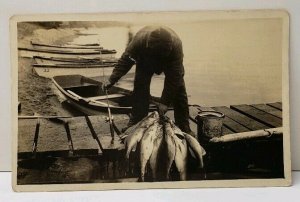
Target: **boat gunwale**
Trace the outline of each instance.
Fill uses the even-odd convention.
[[[82,57],[76,58],[65,58],[49,57],[37,56],[33,56],[33,59],[38,60],[43,60],[56,62],[71,63],[86,64],[96,64],[100,63],[109,64],[113,64],[117,63],[117,59],[103,59],[99,57],[100,58],[92,58],[94,59],[88,58],[80,58]]]
[[[64,94],[69,97],[78,102],[80,102],[80,100],[79,98],[74,96],[67,92],[64,88],[59,85],[55,79],[56,76],[52,78],[52,80],[58,89]],[[104,102],[102,102],[94,100],[90,100],[79,95],[77,96],[80,96],[82,100],[83,100],[90,105],[92,105],[96,107],[101,107],[106,108],[108,107],[107,103],[104,104],[106,105],[100,104]],[[131,107],[126,107],[118,106],[110,104],[109,105],[109,106],[115,109],[120,109],[120,110],[122,109],[131,110]],[[100,81],[99,83],[101,83]]]
[[[80,46],[65,44],[67,45],[55,45],[39,43],[31,41],[31,45],[41,47],[58,48],[60,48],[65,49],[63,48],[70,49],[79,49],[90,50],[88,49],[97,50],[103,50],[103,47],[100,46],[100,44],[97,46]]]
[[[116,54],[116,50],[112,50],[90,51],[80,52],[64,51],[55,50],[43,49],[38,49],[30,48],[18,47],[18,50],[23,51],[30,51],[34,52],[49,53],[57,54],[70,55],[101,55],[112,54]]]
[[[107,64],[102,65],[98,64],[97,65],[93,64],[95,65],[87,64],[83,65],[79,64],[81,65],[75,64],[52,64],[54,65],[50,64],[33,64],[32,66],[35,68],[68,68],[72,69],[72,68],[76,69],[80,69],[80,68],[84,69],[93,68],[107,68],[114,67],[114,65],[110,64],[105,65]]]

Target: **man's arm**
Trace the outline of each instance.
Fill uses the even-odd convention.
[[[144,37],[141,33],[142,32],[138,32],[132,40],[121,57],[118,61],[111,75],[109,80],[111,84],[112,84],[116,83],[119,79],[127,73],[136,62],[136,59],[140,53],[141,47],[143,43]]]
[[[109,81],[111,84],[115,84],[118,80],[128,72],[135,63],[135,62],[131,57],[130,55],[126,50],[122,55],[120,59],[118,61],[109,79]]]

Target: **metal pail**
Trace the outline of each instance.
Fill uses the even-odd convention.
[[[223,131],[222,130],[223,120],[225,116],[223,113],[215,111],[200,111],[196,117],[198,128],[198,137],[206,138],[210,139],[210,138],[222,136]]]

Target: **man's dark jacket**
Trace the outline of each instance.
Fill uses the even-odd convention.
[[[133,95],[133,106],[132,117],[134,122],[137,122],[147,115],[149,106],[150,85],[151,79],[154,73],[159,74],[164,72],[165,76],[164,88],[162,93],[161,100],[162,103],[168,106],[173,105],[176,124],[185,132],[190,132],[188,119],[189,115],[187,98],[184,80],[183,52],[182,47],[182,42],[174,31],[166,27],[147,26],[140,30],[134,37],[119,60],[112,73],[109,80],[113,84],[115,83],[129,71],[134,64],[136,64],[136,71]],[[154,44],[158,44],[159,49],[152,48]]]

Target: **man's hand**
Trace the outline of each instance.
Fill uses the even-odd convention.
[[[102,83],[102,87],[101,85],[103,91],[108,90],[114,85],[115,84],[113,84],[109,82]]]
[[[168,110],[168,106],[165,105],[161,103],[159,104],[158,104],[157,108],[158,106],[158,112],[160,116],[163,116]]]

